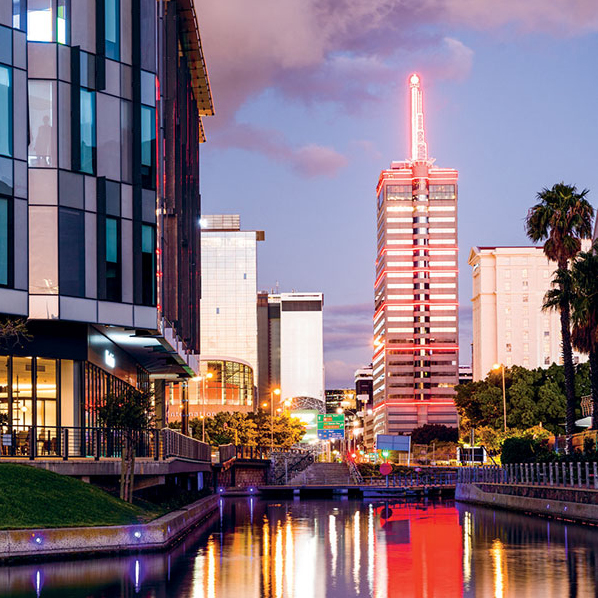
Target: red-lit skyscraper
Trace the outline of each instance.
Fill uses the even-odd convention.
[[[392,162],[390,168],[381,172],[377,189],[377,250],[375,296],[373,374],[374,382],[374,434],[406,433],[428,422],[457,426],[457,414],[454,402],[454,387],[458,382],[458,319],[457,170],[436,167],[428,156],[425,136],[422,94],[419,75],[413,74],[409,80],[411,99],[411,158],[405,161]]]

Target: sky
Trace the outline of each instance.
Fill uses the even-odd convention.
[[[326,388],[352,387],[354,370],[371,361],[376,221],[375,191],[380,171],[409,154],[408,75],[417,71],[422,80],[428,151],[438,165],[459,170],[460,363],[471,363],[471,269],[466,262],[472,245],[528,245],[522,222],[540,190],[561,181],[590,189],[589,201],[598,208],[598,2],[594,0],[253,0],[195,0],[216,115],[203,119],[208,141],[201,148],[202,209],[204,213],[239,213],[243,229],[265,230],[266,241],[259,244],[258,287],[264,290],[323,292]]]

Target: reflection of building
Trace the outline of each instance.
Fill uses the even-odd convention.
[[[473,282],[473,379],[477,381],[486,377],[494,364],[517,365],[532,369],[562,363],[559,311],[543,312],[542,306],[545,293],[550,288],[552,276],[557,266],[546,258],[541,247],[523,247],[475,247],[471,250],[468,263],[472,266]],[[574,362],[584,361],[588,358],[574,351]]]
[[[264,233],[260,231],[243,231],[240,227],[240,219],[238,215],[207,215],[202,217],[201,261],[202,267],[202,298],[200,311],[201,315],[201,349],[202,359],[209,359],[213,356],[223,356],[227,359],[249,363],[256,377],[258,369],[257,310],[256,300],[257,286],[257,242],[264,239]]]
[[[325,409],[323,347],[323,322],[322,317],[323,297],[321,293],[294,293],[267,295],[263,293],[258,294],[258,306],[260,369],[260,400],[270,401],[270,390],[277,387],[281,388],[280,400],[293,399],[292,409],[317,409],[323,414]]]
[[[457,426],[457,414],[453,399],[455,386],[458,382],[457,182],[457,170],[436,167],[428,157],[425,139],[422,94],[419,77],[413,74],[410,79],[411,99],[411,159],[401,162],[392,162],[390,168],[381,172],[377,188],[378,248],[376,264],[373,373],[375,434],[404,433],[427,423]]]
[[[0,410],[20,433],[24,426],[38,426],[39,434],[55,435],[57,426],[95,426],[97,409],[107,393],[133,387],[147,390],[154,381],[159,425],[164,423],[163,401],[166,377],[176,385],[197,371],[199,278],[199,151],[192,151],[203,139],[201,116],[212,113],[211,96],[191,0],[166,2],[159,21],[156,1],[121,2],[122,20],[113,2],[46,1],[13,3],[12,30],[2,26],[1,37],[0,56],[0,317],[27,317],[31,339],[20,343],[5,342],[0,349]],[[6,3],[2,1],[0,23],[9,26]],[[164,54],[158,61],[156,39],[161,39]]]
[[[356,397],[354,389],[328,389],[325,391],[326,401],[326,413],[336,413],[338,408],[356,410]]]

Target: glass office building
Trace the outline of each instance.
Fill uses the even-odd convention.
[[[95,426],[97,408],[107,393],[129,388],[147,389],[152,380],[158,401],[164,400],[164,378],[184,380],[198,371],[199,237],[199,151],[188,151],[204,140],[201,117],[213,113],[209,87],[192,0],[168,1],[159,17],[156,0],[9,0],[0,2],[0,320],[27,319],[27,335],[0,340],[0,422],[7,427]]]

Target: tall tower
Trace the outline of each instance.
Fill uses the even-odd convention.
[[[428,156],[424,125],[423,97],[420,77],[414,73],[409,79],[411,106],[411,156],[408,160],[391,163],[390,168],[381,172],[377,188],[377,223],[378,227],[375,296],[373,374],[374,382],[374,434],[406,433],[426,423],[456,426],[458,421],[454,400],[454,387],[458,382],[458,357],[457,170],[436,167]]]

